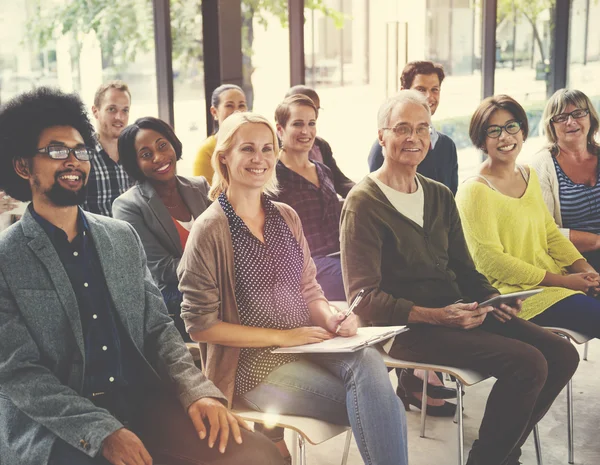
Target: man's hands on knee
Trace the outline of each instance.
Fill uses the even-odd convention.
[[[222,403],[215,399],[206,397],[198,400],[191,404],[188,409],[188,413],[199,435],[200,439],[206,439],[207,431],[204,420],[206,419],[210,427],[210,431],[208,439],[208,444],[212,449],[219,435],[219,451],[224,454],[230,434],[238,444],[242,444],[242,439],[240,430],[240,426],[250,431],[253,431],[246,422],[226,408]]]
[[[102,455],[113,465],[152,465],[153,461],[150,455],[141,440],[131,431],[125,428],[121,428],[105,438],[102,444]]]

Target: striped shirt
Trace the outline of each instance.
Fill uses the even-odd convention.
[[[83,207],[84,210],[101,215],[112,217],[112,204],[116,198],[129,189],[134,183],[132,179],[126,173],[121,164],[113,161],[103,148],[101,144],[97,141],[96,148],[96,152],[91,159],[91,168],[87,185],[87,197]]]
[[[559,194],[563,227],[571,229],[593,233],[600,234],[600,171],[597,172],[596,182],[594,186],[590,186],[574,183],[564,172],[554,157],[553,160],[557,174],[559,189]]]

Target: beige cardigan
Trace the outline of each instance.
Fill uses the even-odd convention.
[[[214,201],[194,223],[178,268],[179,288],[183,293],[182,314],[188,332],[206,330],[221,321],[240,325],[239,315],[235,295],[235,270],[233,249],[228,220],[218,201]],[[205,375],[224,393],[231,405],[234,389],[234,385],[240,349],[216,344],[207,344],[207,354],[204,366]],[[294,210],[287,205],[277,202],[273,202],[303,250],[304,264],[301,286],[302,295],[307,304],[317,300],[326,300],[321,288],[316,280],[316,269],[307,243],[303,234],[300,219]]]
[[[560,231],[566,238],[570,238],[570,229],[563,228],[559,192],[558,178],[550,151],[546,147],[537,153],[532,160],[531,167],[536,171],[542,191],[543,200],[554,219]]]

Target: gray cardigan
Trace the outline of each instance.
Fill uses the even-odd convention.
[[[27,210],[22,219],[0,234],[0,456],[3,465],[45,465],[57,437],[91,457],[99,453],[103,439],[123,425],[105,410],[97,407],[90,400],[81,396],[85,371],[84,340],[77,299],[66,272],[48,236]],[[140,358],[145,361],[144,369],[152,375],[148,382],[167,383],[185,410],[194,401],[204,396],[225,400],[222,394],[196,367],[172,320],[168,317],[163,300],[146,266],[146,258],[138,236],[129,224],[111,218],[85,213],[117,318]]]
[[[112,210],[114,218],[126,221],[134,227],[140,237],[147,256],[148,266],[156,283],[161,290],[170,284],[178,284],[176,271],[183,253],[179,236],[169,211],[148,181],[137,184],[117,198],[113,204]],[[203,177],[187,177],[177,176],[178,186],[179,191],[186,205],[194,218],[198,218],[203,211],[211,204],[207,196],[209,185]]]

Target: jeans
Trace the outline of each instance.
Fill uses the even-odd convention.
[[[239,398],[246,406],[259,411],[306,416],[338,424],[351,426],[359,450],[365,464],[385,464],[404,465],[408,464],[405,414],[391,385],[387,370],[378,352],[372,347],[354,353],[306,355],[300,360],[282,366],[271,372],[263,382]]]
[[[190,336],[186,331],[184,322],[181,317],[181,305],[183,297],[182,293],[178,290],[177,285],[171,284],[162,290],[163,299],[166,305],[169,316],[173,319],[175,326],[181,335],[185,342],[193,342]]]
[[[346,297],[342,278],[341,265],[341,259],[339,255],[334,257],[320,256],[312,256],[313,260],[317,269],[317,273],[316,280],[322,288],[326,298],[333,301],[346,301]]]
[[[136,420],[132,424],[130,429],[141,439],[153,459],[154,465],[236,465],[242,463],[246,465],[283,465],[283,459],[274,445],[267,438],[260,434],[241,429],[243,442],[240,446],[230,436],[225,453],[221,454],[216,446],[209,448],[207,438],[201,441],[192,422],[175,395],[140,392],[138,402],[133,400],[137,410]],[[48,465],[110,465],[100,453],[93,458],[60,439],[57,439],[50,455]]]
[[[489,395],[479,433],[479,438],[473,445],[467,465],[502,465],[515,462],[520,455],[520,449],[535,425],[545,414],[577,368],[579,360],[578,352],[569,342],[530,322],[515,317],[506,323],[501,323],[489,314],[481,326],[472,330],[466,330],[423,324],[411,325],[411,330],[397,336],[389,354],[400,359],[425,363],[440,364],[475,370],[497,379]]]
[[[547,326],[560,327],[577,331],[596,338],[600,338],[600,301],[592,297],[581,294],[577,294],[568,297],[558,302],[547,309],[542,313],[532,318],[530,321],[541,326]]]

